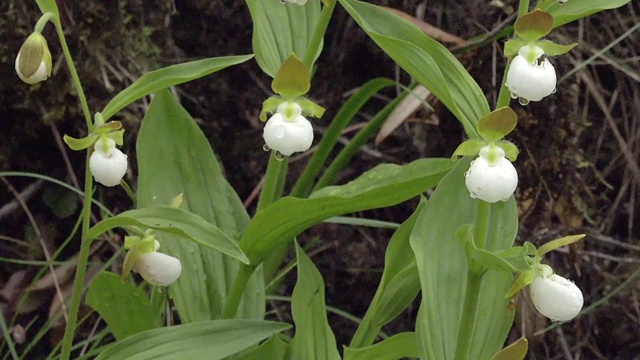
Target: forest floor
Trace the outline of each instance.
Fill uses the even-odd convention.
[[[605,12],[555,30],[549,38],[561,43],[580,43],[571,53],[552,59],[560,81],[556,95],[526,106],[512,103],[520,122],[511,140],[520,147],[518,200],[520,217],[519,242],[530,241],[537,245],[567,234],[586,233],[586,240],[546,259],[556,270],[582,287],[588,312],[573,321],[551,329],[523,296],[510,340],[526,335],[531,343],[530,359],[640,359],[640,221],[635,212],[640,188],[640,32],[625,33],[639,22],[640,3],[632,2],[621,9]],[[244,2],[234,0],[124,0],[116,2],[58,0],[68,37],[92,109],[102,108],[114,94],[144,73],[173,63],[209,57],[251,53],[251,20]],[[0,171],[18,171],[58,178],[79,188],[83,174],[84,154],[67,151],[60,141],[61,134],[81,135],[82,116],[52,27],[45,28],[54,63],[53,77],[41,86],[27,87],[14,73],[14,57],[39,15],[34,1],[6,0],[0,2]],[[7,319],[19,312],[13,332],[17,344],[32,343],[36,328],[61,307],[56,291],[47,275],[40,282],[39,296],[31,299],[27,308],[16,309],[17,300],[43,267],[43,246],[54,252],[72,231],[80,205],[77,197],[51,183],[26,176],[6,176],[0,186],[0,268],[0,308]],[[253,214],[256,205],[251,197],[266,168],[268,156],[262,149],[262,124],[257,120],[262,101],[270,95],[269,81],[253,61],[176,88],[182,103],[206,133],[232,185]],[[316,240],[309,252],[325,279],[328,306],[362,317],[375,291],[384,263],[384,250],[393,231],[324,223],[308,231],[300,241]],[[329,27],[310,95],[329,110],[315,125],[318,137],[350,93],[372,78],[387,77],[408,85],[411,79],[387,57],[339,7]],[[382,162],[402,164],[423,157],[449,157],[463,138],[462,127],[444,107],[435,103],[434,112],[420,108],[379,144],[368,143],[337,180],[343,183]],[[456,1],[380,0],[374,2],[400,10],[462,39],[469,39],[497,28],[517,1],[507,0],[503,9],[478,0]],[[500,41],[475,49],[455,53],[494,103],[504,64]],[[148,103],[141,100],[118,115],[127,129],[125,150],[130,160],[129,183],[136,184],[135,137]],[[354,215],[401,223],[414,210],[416,200],[401,205]],[[372,101],[352,122],[355,130],[398,94],[391,88]],[[73,277],[72,264],[77,244],[64,250],[57,270],[62,291],[68,290]],[[120,190],[100,188],[97,194],[115,213],[127,210],[130,203]],[[339,344],[347,344],[357,325],[337,314],[328,315]],[[62,320],[37,342],[31,358],[41,358],[60,338],[64,328]],[[413,329],[417,304],[384,329],[388,334]],[[291,161],[290,179],[298,175],[307,158]],[[268,305],[288,319],[288,304],[273,301]],[[106,260],[114,249],[95,252],[93,261]],[[279,291],[289,295],[296,277],[292,275]],[[15,198],[15,193],[25,193],[27,212]]]

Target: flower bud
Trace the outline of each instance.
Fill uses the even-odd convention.
[[[127,155],[123,154],[120,150],[115,147],[115,141],[108,138],[101,138],[94,144],[94,151],[90,157],[90,170],[97,182],[109,187],[117,186],[120,182],[125,174],[128,166],[127,159]]]
[[[311,123],[302,115],[302,111],[299,105],[293,102],[286,102],[278,106],[277,111],[267,122],[264,128],[263,137],[266,144],[269,148],[277,151],[286,156],[290,156],[292,153],[305,151],[310,148],[313,141],[313,129]]]
[[[510,92],[513,98],[520,98],[526,101],[539,101],[543,98],[555,92],[557,80],[554,66],[549,61],[544,54],[543,50],[536,46],[531,46],[527,45],[520,49],[517,56],[512,60],[507,74],[506,85]]]
[[[469,169],[465,174],[465,183],[469,191],[472,198],[476,198],[491,203],[508,200],[515,190],[518,182],[518,175],[514,166],[505,156],[504,150],[494,145],[490,145],[482,148],[480,151],[479,157],[472,161]]]
[[[45,80],[50,77],[52,69],[52,58],[45,38],[39,32],[34,32],[25,41],[19,51],[15,63],[15,69],[17,74],[21,80],[28,84],[34,84]]]
[[[583,306],[584,302],[583,296],[581,291],[574,283],[559,275],[553,274],[547,277],[541,276],[536,278],[530,286],[529,291],[532,302],[535,307],[541,314],[550,319],[556,321],[567,321],[572,319],[579,313]]]
[[[180,260],[175,257],[162,253],[154,251],[149,253],[140,254],[133,268],[148,282],[153,285],[162,286],[168,286],[177,280],[181,273],[182,269]]]

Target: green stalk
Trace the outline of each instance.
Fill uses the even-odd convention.
[[[14,360],[19,360],[20,358],[17,353],[14,344],[9,328],[2,312],[1,310],[0,312],[0,324],[2,332],[2,334],[9,349],[11,355]]]
[[[132,201],[135,208],[137,205],[137,197],[135,193],[129,185],[123,178],[120,183],[121,186]]]
[[[509,105],[511,98],[511,94],[506,85],[506,80],[509,67],[510,64],[507,61],[507,63],[504,70],[502,81],[496,105],[496,109],[507,106]]]
[[[323,39],[337,1],[338,0],[327,0],[328,4],[324,6],[321,13],[319,21],[315,28],[311,38],[304,55],[303,62],[307,68],[311,71],[317,53],[321,43]]]
[[[530,1],[528,0],[520,0],[518,8],[518,19],[529,12],[529,7]]]
[[[265,180],[260,195],[256,213],[264,209],[273,203],[280,196],[276,195],[282,181],[280,177],[286,177],[286,170],[285,163],[289,160],[287,159],[279,160],[276,156],[276,151],[272,151],[269,160],[265,176]]]
[[[41,33],[43,30],[46,24],[53,19],[55,15],[51,12],[47,12],[46,14],[43,14],[37,22],[34,28],[34,32]]]
[[[61,359],[66,360],[70,358],[73,340],[77,323],[77,319],[90,250],[90,241],[87,237],[90,226],[91,203],[92,195],[93,179],[89,171],[89,165],[90,151],[88,148],[86,158],[85,175],[84,198],[82,213],[82,235],[78,259],[69,309],[69,315],[67,324],[62,342]],[[88,133],[93,130],[93,125],[91,115],[86,97],[76,69],[67,43],[64,34],[59,17],[53,17],[52,21],[55,25],[57,33],[69,71],[81,105],[82,111],[84,115]]]
[[[241,264],[233,283],[222,312],[222,319],[233,319],[240,303],[249,279],[253,273],[254,267],[245,264]]]
[[[472,268],[470,263],[468,272],[467,283],[465,293],[465,297],[459,330],[456,345],[455,360],[469,360],[469,357],[471,348],[478,303],[483,274],[475,272]]]
[[[482,200],[478,200],[476,214],[476,223],[474,229],[474,241],[477,248],[482,250],[486,250],[486,242],[488,229],[490,221],[491,208],[491,204]]]

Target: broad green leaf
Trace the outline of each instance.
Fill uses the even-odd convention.
[[[298,276],[292,295],[291,311],[295,324],[295,335],[291,343],[290,359],[337,360],[340,359],[334,335],[329,325],[326,312],[324,284],[322,276],[313,263],[304,252],[296,243],[296,249]]]
[[[448,159],[421,159],[404,166],[389,164],[382,164],[367,172],[347,185],[327,187],[311,194],[308,199],[285,197],[277,201],[256,215],[240,240],[240,246],[250,260],[252,265],[258,265],[272,249],[284,244],[311,226],[331,217],[359,211],[395,205],[418,195],[432,187],[457,163]]]
[[[37,3],[40,10],[43,14],[50,12],[54,14],[54,16],[55,20],[53,21],[59,22],[59,13],[58,8],[56,2],[56,0],[36,0]]]
[[[566,45],[557,44],[549,40],[540,40],[535,45],[543,49],[545,55],[550,56],[554,56],[561,55],[567,53],[571,50],[578,45],[578,43],[574,43]]]
[[[537,9],[528,13],[517,19],[514,25],[514,31],[518,37],[529,42],[536,41],[545,36],[550,32],[553,27],[554,20],[552,15],[540,9]]]
[[[455,349],[467,279],[467,259],[463,245],[456,237],[455,231],[464,225],[475,224],[477,202],[471,198],[464,183],[464,173],[469,167],[470,157],[460,162],[440,183],[420,214],[411,236],[411,245],[416,257],[422,289],[422,300],[415,328],[419,338],[422,358],[444,360],[455,359]],[[508,309],[509,301],[495,294],[505,294],[513,279],[511,274],[489,271],[484,275],[478,307],[478,315],[475,327],[480,330],[473,333],[470,359],[487,359],[501,349],[513,321],[513,312]],[[506,202],[501,202],[491,205],[490,227],[487,238],[487,251],[493,251],[509,248],[513,243],[517,230],[517,213],[513,197]]]
[[[87,235],[88,239],[95,239],[101,234],[114,228],[133,226],[153,229],[177,235],[226,254],[249,265],[248,260],[234,241],[220,229],[194,213],[167,205],[149,207],[127,211],[101,221],[92,227]],[[182,258],[183,263],[189,259]]]
[[[123,341],[119,341],[100,354],[95,360],[175,360],[179,359],[200,360],[216,360],[223,359],[253,346],[262,340],[291,327],[290,325],[276,322],[253,320],[214,320],[174,326],[151,330],[129,337]]]
[[[420,289],[420,285],[415,258],[409,242],[410,234],[425,203],[423,198],[416,210],[396,231],[393,235],[386,250],[384,271],[379,286],[369,307],[350,343],[350,348],[361,348],[372,344],[382,327],[395,318],[411,304],[416,297]]]
[[[539,8],[551,14],[554,19],[553,27],[555,28],[570,22],[583,18],[601,11],[618,8],[628,4],[631,0],[609,0],[605,1],[601,0],[572,0],[561,5],[555,0],[545,0],[540,3]]]
[[[234,240],[238,239],[249,223],[249,217],[240,200],[225,178],[208,141],[195,122],[168,91],[161,91],[156,94],[144,119],[137,141],[137,152],[139,173],[138,190],[138,207],[142,209],[153,206],[170,204],[177,195],[184,194],[181,209],[192,212],[217,227]],[[189,241],[180,241],[176,236],[159,233],[155,235],[161,243],[163,250],[182,259],[183,275],[168,289],[183,323],[219,318],[238,266],[239,262],[214,250]],[[264,287],[260,268],[250,281],[236,317],[262,319],[264,315]]]
[[[289,347],[289,344],[282,340],[281,335],[277,334],[256,348],[243,355],[236,357],[235,360],[287,360],[287,351]]]
[[[397,334],[374,345],[362,348],[358,348],[346,347],[344,360],[395,360],[408,357],[411,358],[416,358],[420,357],[416,335],[414,332],[405,332]]]
[[[320,18],[321,8],[319,0],[309,0],[303,7],[295,4],[282,4],[275,0],[246,0],[253,22],[253,32],[252,43],[257,63],[265,73],[274,78],[281,65],[291,54],[295,54],[300,59],[304,58],[309,43]],[[317,51],[315,58],[316,60],[322,49],[322,45]]]
[[[526,356],[528,349],[528,340],[525,338],[520,338],[518,340],[501,350],[492,357],[492,360],[524,360]]]
[[[291,54],[281,65],[272,82],[272,90],[286,99],[292,100],[307,93],[310,88],[310,72],[302,62],[297,58],[295,54]]]
[[[472,138],[479,137],[475,127],[478,120],[490,111],[487,101],[482,90],[458,60],[441,44],[427,36],[413,24],[377,6],[360,1],[352,0],[339,0],[342,5],[371,38],[401,67],[436,96],[456,117],[463,125],[468,136]]]
[[[170,66],[144,74],[132,84],[112,98],[102,111],[102,115],[105,121],[130,104],[145,96],[163,89],[197,79],[203,77],[230,66],[236,65],[251,59],[254,55],[243,55],[239,56],[235,56],[211,58],[178,64]]]
[[[545,244],[538,249],[538,256],[542,256],[551,251],[556,249],[573,243],[578,241],[582,239],[587,235],[581,234],[579,235],[572,235],[557,239],[551,241]]]
[[[160,326],[160,317],[151,304],[146,293],[130,282],[123,282],[118,274],[107,272],[100,272],[92,281],[87,292],[86,303],[100,314],[117,340],[122,340],[132,335],[156,328]]]
[[[517,124],[517,115],[511,108],[507,106],[495,110],[485,116],[479,120],[477,127],[478,132],[483,139],[489,142],[497,142],[513,131]]]

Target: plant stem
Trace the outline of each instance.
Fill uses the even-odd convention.
[[[506,80],[508,71],[510,65],[507,60],[504,71],[501,85],[496,105],[496,109],[507,106],[509,105],[511,98],[511,94],[506,85]]]
[[[476,316],[480,290],[483,276],[483,273],[477,273],[469,266],[465,296],[462,315],[456,343],[455,360],[469,360],[469,358],[472,342],[474,327],[476,320]]]
[[[63,339],[60,359],[65,360],[69,360],[76,327],[79,308],[90,251],[91,240],[87,238],[90,227],[91,201],[92,195],[93,179],[89,171],[89,161],[91,152],[88,148],[86,158],[85,185],[85,192],[82,213],[82,234],[80,247],[71,297],[68,320]]]
[[[260,195],[256,213],[264,209],[273,203],[279,196],[277,191],[281,183],[280,176],[284,177],[286,172],[285,167],[285,163],[289,159],[278,160],[276,156],[276,151],[272,151],[269,160],[265,176],[265,180]]]
[[[241,264],[233,283],[222,312],[222,319],[233,319],[236,313],[249,279],[253,273],[254,267],[245,264]]]
[[[303,62],[308,69],[312,71],[313,63],[318,52],[318,50],[323,39],[337,1],[338,0],[328,0],[329,4],[324,6],[319,21],[315,28],[304,55]]]
[[[70,358],[72,345],[77,324],[77,319],[86,272],[90,249],[90,241],[87,237],[90,227],[91,201],[92,197],[93,179],[89,171],[90,149],[87,150],[85,169],[85,176],[84,199],[82,213],[82,235],[76,270],[69,309],[69,315],[67,324],[62,342],[61,359],[66,360]],[[81,105],[87,127],[87,132],[90,133],[93,129],[93,125],[91,115],[86,97],[65,38],[59,17],[54,17],[50,20],[55,24],[56,30],[71,77]]]
[[[134,204],[134,208],[135,207],[137,206],[137,197],[135,193],[132,189],[124,179],[122,179],[120,183],[121,186],[130,198]]]
[[[474,241],[477,248],[482,250],[486,250],[486,242],[489,223],[490,222],[491,204],[482,200],[478,200],[476,212],[476,222],[474,228]]]
[[[54,18],[54,14],[52,12],[48,12],[44,14],[43,14],[37,22],[34,28],[34,32],[41,33],[43,30],[47,22],[48,22]]]
[[[528,0],[520,0],[518,10],[518,19],[529,12],[529,7],[530,1]]]

